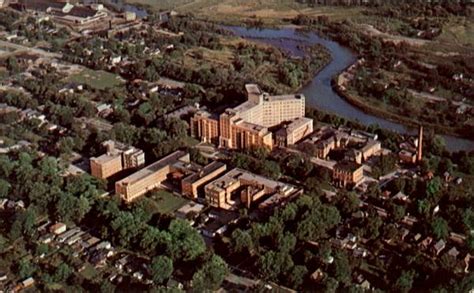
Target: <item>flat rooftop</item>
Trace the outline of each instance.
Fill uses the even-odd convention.
[[[133,184],[133,183],[149,176],[159,170],[176,162],[177,161],[182,160],[190,154],[184,151],[177,151],[173,153],[142,169],[123,179],[116,183],[123,185]]]
[[[119,157],[121,157],[121,153],[119,152],[115,152],[117,153],[110,153],[104,154],[98,157],[94,157],[90,158],[90,160],[98,163],[103,164],[110,161],[117,159]]]
[[[254,102],[248,101],[247,101],[231,109],[237,113],[241,112],[245,112],[257,106],[258,104]]]
[[[217,120],[219,119],[218,115],[213,113],[210,113],[206,110],[201,109],[196,112],[196,115],[203,117],[204,117]]]
[[[262,94],[262,93],[258,85],[256,84],[246,84],[245,86],[246,90],[249,95],[251,94],[254,95],[258,95]]]
[[[267,128],[263,126],[256,124],[244,121],[243,119],[240,119],[235,122],[235,125],[237,125],[248,130],[255,132],[267,132]]]
[[[183,182],[189,183],[193,183],[206,176],[221,168],[227,165],[223,163],[218,161],[214,161],[209,164],[205,166],[199,171],[195,173],[190,175],[183,179]]]
[[[191,212],[198,213],[199,213],[204,209],[204,205],[198,203],[192,202],[190,202],[178,209],[175,213],[184,217]]]
[[[279,95],[275,96],[267,95],[269,96],[264,96],[264,101],[270,101],[268,102],[278,101],[295,100],[299,100],[304,99],[304,95],[300,94],[296,94],[294,95]]]
[[[369,139],[367,143],[366,142],[365,146],[360,150],[365,151],[377,145],[381,145],[381,142],[376,140],[370,139]]]
[[[342,162],[338,162],[334,167],[336,169],[340,169],[353,172],[362,167],[362,165],[352,161],[340,161]]]
[[[232,184],[238,181],[244,180],[245,181],[254,183],[256,185],[262,185],[270,189],[279,191],[285,193],[295,190],[294,186],[277,181],[258,175],[254,174],[250,172],[239,168],[235,168],[219,178],[206,185],[206,188],[211,188],[215,190],[222,191],[227,187]]]
[[[277,134],[286,134],[294,132],[294,131],[303,126],[310,123],[313,123],[313,119],[304,117],[300,117],[293,120],[288,124],[284,125],[282,128],[277,131]]]

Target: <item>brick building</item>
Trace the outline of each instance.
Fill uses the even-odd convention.
[[[98,157],[94,157],[90,158],[90,167],[92,176],[102,179],[106,179],[118,173],[123,170],[142,167],[145,163],[144,152],[137,148],[112,141],[111,139],[103,143],[107,150],[106,153]]]
[[[363,177],[363,166],[355,162],[351,161],[343,161],[338,163],[334,166],[333,173],[333,180],[336,185],[343,187],[353,187],[362,181]]]
[[[225,110],[219,117],[204,111],[198,111],[191,120],[191,131],[192,135],[206,142],[211,142],[222,147],[237,149],[243,149],[255,146],[265,146],[271,149],[273,145],[272,133],[267,129],[276,126],[284,122],[292,121],[296,119],[304,117],[305,111],[305,97],[302,95],[290,95],[272,96],[267,93],[261,91],[257,85],[249,83],[246,87],[248,100],[237,107]]]
[[[146,167],[119,181],[115,183],[115,188],[116,194],[120,196],[125,202],[130,202],[149,191],[160,186],[163,181],[167,179],[167,177],[172,171],[172,165],[178,162],[181,162],[189,164],[190,160],[189,154],[183,151],[177,151]]]

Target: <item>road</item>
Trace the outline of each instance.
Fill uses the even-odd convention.
[[[49,52],[46,51],[41,49],[29,47],[9,42],[0,40],[0,48],[7,48],[15,50],[13,52],[5,53],[5,55],[9,54],[18,53],[18,51],[23,51],[40,55],[44,57],[53,58],[58,58],[58,59],[62,58],[62,54]]]
[[[430,43],[432,42],[427,40],[421,39],[413,38],[397,35],[395,35],[383,32],[375,28],[374,26],[366,24],[362,24],[358,26],[364,31],[364,33],[370,36],[377,36],[383,38],[384,40],[391,41],[396,44],[404,42],[410,45],[415,46],[422,46]]]

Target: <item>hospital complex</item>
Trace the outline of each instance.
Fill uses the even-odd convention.
[[[293,144],[313,132],[313,123],[312,119],[305,118],[305,97],[302,95],[290,95],[272,96],[267,93],[261,91],[257,85],[253,84],[247,84],[246,88],[248,100],[236,107],[227,109],[220,115],[212,114],[203,110],[199,110],[191,119],[191,134],[205,142],[209,142],[225,148],[236,149],[243,149],[255,146],[264,146],[272,149],[277,142],[280,146],[289,144]],[[275,138],[268,129],[281,125],[281,129],[275,133]]]

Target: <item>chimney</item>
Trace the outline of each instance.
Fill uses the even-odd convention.
[[[419,128],[418,139],[418,145],[417,158],[417,162],[421,162],[423,157],[422,155],[423,143],[423,127],[421,124]]]

